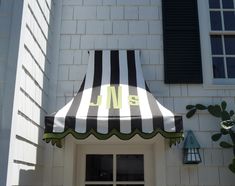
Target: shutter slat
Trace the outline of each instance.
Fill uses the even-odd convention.
[[[197,0],[162,0],[163,16],[163,30],[164,52],[164,63],[165,79],[165,83],[202,83],[202,69],[201,58],[200,43],[199,26],[198,17]]]

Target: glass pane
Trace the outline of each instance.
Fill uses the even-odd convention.
[[[225,78],[224,62],[223,58],[221,57],[213,57],[213,74],[214,78]]]
[[[223,54],[223,52],[222,41],[221,36],[213,35],[211,37],[211,44],[212,54],[214,55]]]
[[[235,57],[229,57],[231,58],[226,58],[227,64],[228,79],[229,78],[235,78]]]
[[[86,181],[112,181],[113,179],[113,155],[87,155],[86,158]]]
[[[226,9],[231,9],[229,8],[233,9],[234,7],[233,0],[222,0],[223,8]]]
[[[225,11],[224,13],[223,11],[224,17],[224,22],[225,30],[235,30],[235,12],[233,11]]]
[[[117,155],[117,181],[144,181],[144,159],[143,155]]]
[[[87,184],[84,186],[114,186],[110,184],[107,185],[105,184],[94,184],[96,185],[91,184]]]
[[[211,30],[222,30],[221,14],[221,12],[219,11],[210,11],[210,16],[211,26]]]
[[[220,0],[209,0],[209,7],[212,8],[220,8]]]
[[[137,185],[139,184],[127,184],[129,185],[125,184],[119,184],[116,186],[145,186],[142,184]]]
[[[235,54],[235,35],[226,35],[228,36],[224,36],[225,46],[225,50],[226,54],[232,54],[230,55]]]

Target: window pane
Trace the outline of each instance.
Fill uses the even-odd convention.
[[[220,8],[220,0],[209,0],[209,7],[212,8]]]
[[[224,13],[223,11],[224,17],[224,22],[225,30],[235,30],[235,12],[233,11],[225,11]]]
[[[226,58],[227,64],[228,79],[229,78],[235,78],[235,57],[229,57],[231,58]]]
[[[113,179],[113,155],[87,155],[86,158],[86,181],[112,181]]]
[[[145,186],[142,184],[138,184],[140,185],[134,184],[127,184],[129,185],[125,184],[119,184],[116,186]]]
[[[211,30],[222,30],[221,14],[221,12],[219,11],[210,11],[210,16],[211,26]]]
[[[110,184],[107,185],[105,184],[94,184],[96,185],[91,184],[87,184],[84,186],[114,186]]]
[[[222,0],[223,8],[225,9],[227,9],[232,8],[230,9],[234,8],[233,0]]]
[[[117,181],[144,181],[144,162],[143,155],[117,155]]]
[[[222,57],[213,57],[213,72],[214,78],[225,78],[224,62]]]
[[[213,35],[211,37],[211,45],[212,53],[213,55],[218,54],[216,55],[220,54],[224,54],[223,53],[222,41],[221,36]]]
[[[227,54],[235,54],[235,35],[227,35],[229,36],[224,36],[225,46],[226,55]]]

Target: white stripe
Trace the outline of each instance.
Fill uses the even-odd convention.
[[[65,124],[65,119],[68,112],[71,106],[74,99],[73,99],[62,108],[57,112],[54,118],[53,132],[64,132]]]
[[[93,82],[94,76],[94,51],[90,51],[89,59],[88,68],[86,75],[86,77],[84,89],[82,95],[80,104],[78,110],[76,114],[76,118],[75,131],[81,133],[87,132],[86,131],[86,120],[88,112],[91,99]]]
[[[119,113],[120,117],[120,132],[123,133],[131,133],[131,123],[130,112],[130,108],[128,99],[129,95],[128,76],[127,56],[127,51],[125,51],[121,50],[120,52],[119,50],[119,55],[120,81],[120,85],[122,88],[122,108],[121,108]]]
[[[144,80],[141,66],[140,61],[139,51],[135,51],[135,57],[136,71],[137,85],[137,89],[139,100],[139,105],[142,121],[142,131],[146,133],[150,133],[153,132],[153,118],[151,110],[148,102],[147,93],[145,89],[145,82]]]
[[[167,132],[174,132],[176,131],[175,124],[174,114],[169,110],[164,107],[156,100],[156,102],[163,116],[164,126],[164,130]]]
[[[100,95],[102,96],[102,100],[101,104],[98,109],[97,118],[98,119],[97,124],[97,130],[99,133],[106,134],[108,133],[108,121],[109,109],[106,108],[107,91],[107,87],[110,86],[110,77],[111,73],[110,60],[110,51],[106,50],[104,50],[102,56],[103,63],[102,70],[102,80],[101,84]]]

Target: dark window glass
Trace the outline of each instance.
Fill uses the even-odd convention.
[[[231,9],[229,8],[233,9],[234,7],[233,0],[222,0],[222,4],[224,9]]]
[[[209,0],[209,8],[220,8],[220,0]]]
[[[224,22],[225,30],[235,30],[235,12],[233,11],[225,11],[224,13],[223,11],[224,17]]]
[[[113,179],[113,155],[87,155],[86,158],[86,181],[112,181]]]
[[[211,42],[212,54],[217,55],[215,54],[219,55],[217,54],[223,54],[223,52],[222,41],[221,36],[216,35],[212,35],[211,38]]]
[[[231,54],[231,55],[235,54],[235,35],[226,35],[225,37],[224,35],[225,47],[226,54],[229,54],[227,55]]]
[[[228,79],[229,78],[235,78],[235,57],[228,57],[230,58],[226,58],[227,64]]]
[[[110,184],[107,185],[105,184],[94,184],[96,185],[91,184],[87,184],[84,186],[114,186]]]
[[[213,74],[214,78],[225,78],[224,62],[222,57],[213,57]]]
[[[127,184],[129,185],[125,184],[119,184],[116,186],[145,186],[142,184]]]
[[[219,11],[210,11],[210,16],[211,26],[211,30],[222,30],[222,25],[221,16],[221,12]]]
[[[117,155],[117,181],[144,181],[144,162],[143,155]]]

